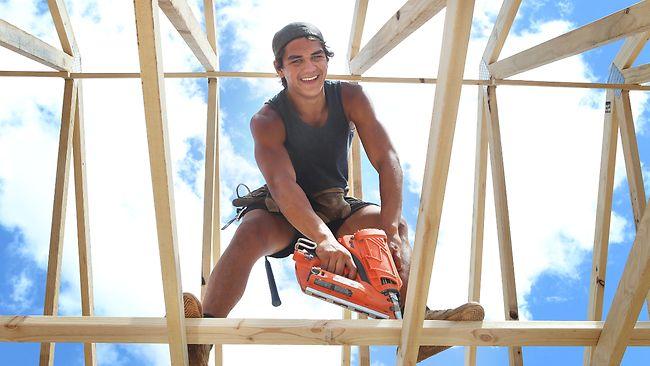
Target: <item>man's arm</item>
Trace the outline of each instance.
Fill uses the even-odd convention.
[[[379,175],[379,179],[381,206],[381,227],[386,233],[391,244],[391,250],[393,246],[401,243],[398,231],[402,208],[402,193],[403,175],[398,156],[391,142],[385,129],[377,119],[368,97],[363,91],[361,86],[342,82],[342,92],[344,108],[348,119],[354,123],[369,160]],[[398,270],[401,264],[396,263]]]
[[[255,145],[255,158],[271,193],[282,213],[292,226],[318,244],[316,252],[324,269],[343,276],[346,267],[348,271],[348,278],[356,278],[356,268],[348,251],[338,243],[329,229],[313,210],[304,192],[296,182],[296,175],[287,151],[283,144],[286,137],[284,127],[280,116],[270,107],[265,105],[252,119],[250,125]]]

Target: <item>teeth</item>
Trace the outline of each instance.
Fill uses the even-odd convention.
[[[305,81],[310,81],[314,80],[319,76],[317,75],[314,76],[309,78],[303,78],[300,80]]]

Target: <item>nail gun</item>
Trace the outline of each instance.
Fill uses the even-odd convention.
[[[349,235],[339,238],[339,242],[349,251],[357,268],[357,278],[353,280],[330,272],[320,267],[320,261],[316,255],[316,243],[303,238],[297,240],[293,257],[295,261],[297,278],[303,292],[307,294],[369,316],[373,318],[384,319],[402,319],[399,298],[399,291],[402,284],[388,246],[386,235],[382,230],[374,229],[364,229],[358,231],[353,235]]]

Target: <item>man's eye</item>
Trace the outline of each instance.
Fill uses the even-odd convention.
[[[318,60],[319,61],[323,59],[325,57],[322,55],[316,55],[312,56],[313,61],[314,60]]]
[[[297,59],[295,60],[294,60],[290,63],[293,64],[298,64],[303,61],[301,59]]]

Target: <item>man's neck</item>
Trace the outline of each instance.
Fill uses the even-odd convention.
[[[287,89],[287,95],[292,103],[298,114],[307,122],[319,122],[323,113],[327,108],[326,98],[324,88],[317,96],[307,97],[294,93],[289,89]]]

